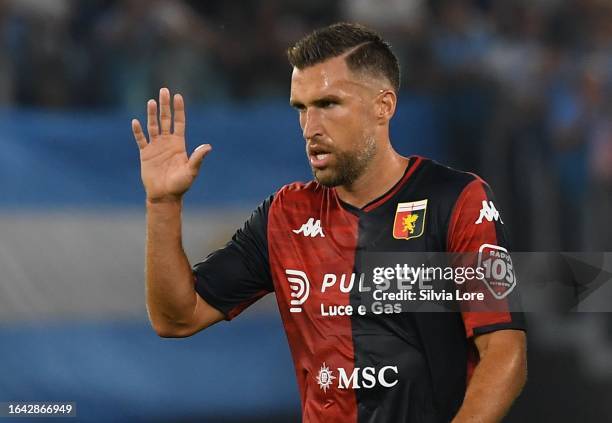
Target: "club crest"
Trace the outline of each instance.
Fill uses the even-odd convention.
[[[413,202],[398,203],[395,215],[393,230],[393,236],[397,239],[404,239],[406,240],[419,237],[424,233],[426,212],[427,208],[427,199]]]

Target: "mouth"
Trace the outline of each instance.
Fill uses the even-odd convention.
[[[316,146],[318,147],[308,147],[308,155],[309,161],[312,167],[320,169],[328,166],[331,159],[332,154],[329,150]]]

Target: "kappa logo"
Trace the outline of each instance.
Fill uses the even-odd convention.
[[[315,220],[312,216],[309,220],[298,229],[294,229],[293,232],[297,234],[301,234],[300,233],[306,237],[310,237],[313,238],[317,236],[325,237],[323,230],[321,226],[321,223],[319,219]]]
[[[477,225],[482,223],[483,218],[490,222],[494,221],[492,220],[498,221],[503,224],[503,222],[498,211],[495,207],[492,201],[482,200],[482,206],[479,217],[475,222]]]
[[[397,366],[385,366],[379,369],[372,367],[366,367],[362,368],[356,367],[349,372],[345,369],[341,367],[337,368],[338,377],[334,376],[333,370],[324,361],[315,378],[320,388],[326,393],[329,388],[334,384],[334,379],[337,379],[337,389],[370,389],[379,386],[386,388],[391,388],[399,383],[398,377],[399,373]],[[394,377],[388,373],[395,373],[395,379]]]
[[[285,271],[290,288],[292,292],[290,294],[292,298],[290,301],[291,306],[289,311],[292,313],[299,313],[303,310],[301,306],[308,298],[310,290],[310,284],[306,275],[303,271],[290,269],[286,269]]]

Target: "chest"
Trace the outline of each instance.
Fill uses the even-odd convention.
[[[420,195],[398,197],[369,212],[348,210],[338,202],[321,202],[307,207],[303,204],[287,205],[284,213],[271,214],[268,226],[268,234],[271,271],[280,307],[293,313],[309,313],[315,319],[331,315],[354,315],[366,310],[361,305],[363,297],[372,298],[372,290],[377,290],[377,282],[374,277],[376,268],[389,268],[395,266],[399,254],[411,253],[415,262],[419,260],[414,253],[443,251],[446,243],[445,213],[441,212],[438,201]],[[366,305],[368,313],[372,307],[371,301]]]

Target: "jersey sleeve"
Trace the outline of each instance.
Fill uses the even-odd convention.
[[[516,287],[515,274],[509,252],[509,248],[502,217],[497,208],[494,197],[489,187],[481,178],[476,178],[467,184],[457,199],[451,214],[447,237],[447,251],[453,253],[463,265],[476,266],[483,270],[486,278],[468,281],[459,288],[463,291],[484,293],[485,301],[462,302],[461,311],[467,337],[505,329],[514,329],[525,330],[524,314],[520,311],[520,301]]]
[[[224,314],[227,320],[231,320],[250,305],[268,293],[274,291],[269,265],[268,255],[267,228],[268,213],[273,195],[259,205],[242,227],[236,231],[231,240],[222,248],[210,254],[201,262],[194,265],[193,269],[196,291],[207,303],[216,308]]]

